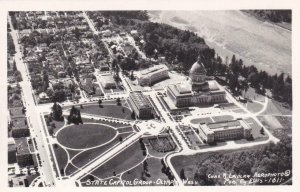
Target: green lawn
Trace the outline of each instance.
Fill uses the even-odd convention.
[[[162,173],[162,167],[163,167],[160,159],[154,158],[149,158],[145,161],[147,161],[148,167],[148,171],[149,175],[144,175],[144,179],[145,177],[147,181],[153,181],[153,185],[158,186],[162,186],[162,184],[158,183],[154,183],[159,179],[166,181],[168,180],[168,178],[166,174]],[[144,171],[144,168],[143,163],[139,164],[139,165],[128,172],[124,173],[122,176],[122,180],[130,181],[132,182],[136,179],[142,180],[141,177]]]
[[[211,118],[210,117],[206,117],[204,118],[198,118],[192,119],[190,122],[193,124],[207,123],[205,124],[209,123],[212,123],[213,122]]]
[[[116,134],[116,131],[110,127],[104,125],[98,124],[81,124],[77,125],[71,125],[58,132],[57,137],[58,142],[64,146],[68,147],[69,148],[80,149],[94,147],[102,144],[107,142],[113,138]]]
[[[56,148],[54,144],[53,147],[53,149],[55,154],[55,158],[56,158],[58,165],[59,169],[58,167],[59,173],[62,168],[64,171],[64,169],[68,163],[68,158],[67,153],[63,148],[58,145],[57,146]]]
[[[229,115],[221,115],[219,116],[213,116],[212,119],[216,122],[225,121],[229,121],[234,119],[233,116]]]
[[[111,159],[107,162],[96,169],[90,174],[92,174],[102,179],[104,179],[113,176],[113,172],[117,173],[116,174],[116,175],[142,162],[145,157],[142,152],[139,141],[138,141],[133,144]]]
[[[116,144],[119,143],[119,136],[122,136],[123,140],[124,139],[133,133],[123,133],[125,134],[121,134],[118,136],[113,140],[107,144],[103,146],[93,149],[88,150],[81,153],[72,160],[72,163],[78,167],[81,167],[88,163],[92,160],[99,156],[108,150]]]
[[[126,107],[122,105],[112,104],[107,104],[103,103],[100,108],[98,104],[93,105],[89,105],[83,106],[83,109],[80,109],[81,113],[91,114],[94,115],[111,117],[125,119],[132,120],[131,115],[131,110]]]
[[[71,164],[69,163],[67,167],[65,172],[66,176],[67,176],[79,170]]]
[[[249,111],[253,113],[256,113],[262,110],[263,106],[262,104],[254,102],[247,102],[246,106]]]

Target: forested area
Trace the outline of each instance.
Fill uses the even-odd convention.
[[[291,23],[292,21],[292,11],[290,10],[245,10],[243,11],[251,14],[260,18],[260,19],[267,20],[277,23],[280,22],[284,22]]]
[[[197,168],[194,173],[194,180],[198,181],[200,185],[224,185],[224,181],[222,177],[218,179],[208,178],[209,174],[215,175],[219,174],[223,175],[223,173],[230,173],[233,175],[248,175],[252,176],[256,173],[278,173],[287,171],[292,169],[292,147],[291,138],[287,138],[282,140],[277,144],[271,143],[257,148],[246,150],[242,150],[230,152],[225,152],[213,153],[197,165]],[[261,185],[270,184],[268,181],[262,181],[262,183],[256,183]],[[288,177],[284,177],[283,182],[287,180],[292,177],[292,173]]]

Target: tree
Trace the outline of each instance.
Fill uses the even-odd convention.
[[[117,105],[120,105],[121,103],[121,99],[119,98],[116,99]]]
[[[263,126],[260,130],[260,132],[263,136],[265,134]]]
[[[123,141],[123,137],[121,135],[119,138],[119,142],[122,142]]]
[[[186,178],[185,173],[183,167],[180,172],[180,179],[182,180],[186,180]]]
[[[83,122],[81,118],[81,114],[79,109],[75,108],[75,106],[72,106],[71,110],[70,111],[70,115],[68,117],[68,123],[72,123],[77,124],[81,123],[82,124]]]
[[[136,116],[134,111],[132,111],[131,117],[132,119],[136,119]]]
[[[63,120],[62,111],[62,107],[58,104],[55,102],[54,101],[54,105],[52,107],[52,118],[55,120],[59,121]]]

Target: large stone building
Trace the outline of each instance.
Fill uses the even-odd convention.
[[[189,82],[186,82],[178,84],[172,84],[166,87],[167,94],[170,99],[176,107],[187,107],[200,104],[209,104],[226,102],[226,94],[222,87],[219,87],[217,82],[213,80],[207,81],[206,78],[206,71],[202,63],[198,61],[193,64],[192,68],[191,68],[189,76],[190,78]]]
[[[27,138],[17,138],[19,139],[15,139],[16,145],[16,149],[17,153],[16,158],[17,156],[17,162],[20,167],[24,167],[34,165],[34,163],[32,155],[30,151],[29,152],[29,147],[27,142]]]
[[[224,122],[204,123],[200,124],[199,127],[195,127],[199,130],[199,136],[209,144],[220,141],[230,140],[239,139],[246,138],[244,139],[249,139],[251,136],[251,127],[241,119],[237,119],[239,120],[223,121]]]
[[[135,113],[136,117],[142,119],[150,119],[153,115],[153,108],[150,102],[146,96],[140,91],[134,91],[136,92],[131,92],[129,95],[128,103]]]
[[[161,80],[165,79],[169,77],[168,72],[168,68],[166,65],[162,64],[158,65],[154,65],[154,66],[144,70],[138,72],[136,76],[137,77],[137,81],[139,85],[144,86],[151,85]]]

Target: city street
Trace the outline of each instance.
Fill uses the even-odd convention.
[[[46,143],[45,134],[43,130],[43,126],[40,117],[40,115],[36,108],[33,96],[33,92],[30,81],[27,75],[29,74],[26,68],[25,64],[22,59],[22,55],[20,51],[20,47],[18,43],[17,33],[13,28],[11,33],[15,47],[16,51],[15,58],[17,68],[21,73],[23,80],[20,84],[24,95],[24,99],[26,102],[27,114],[29,122],[29,127],[32,138],[36,138],[38,149],[41,159],[43,165],[39,168],[41,171],[41,177],[44,182],[46,186],[51,186],[55,185],[55,177],[53,174],[52,163],[54,163],[50,161],[50,153]],[[9,23],[12,29],[11,19],[9,16]]]

